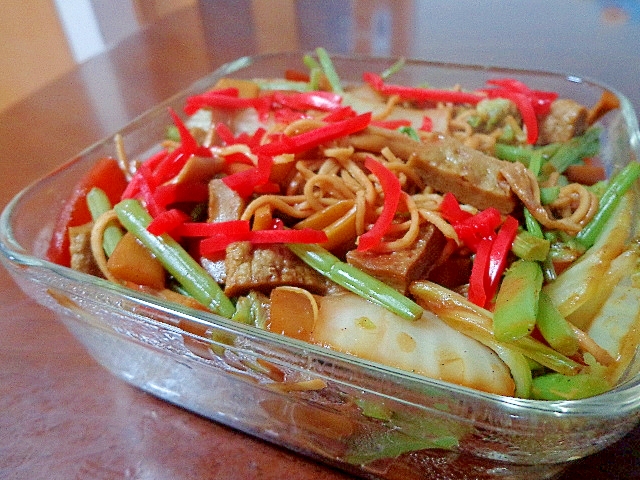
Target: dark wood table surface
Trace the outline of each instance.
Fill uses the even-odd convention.
[[[492,1],[424,2],[417,1],[279,2],[287,8],[274,12],[265,1],[204,1],[148,26],[102,54],[90,60],[0,114],[0,206],[4,204],[24,186],[59,165],[90,144],[110,134],[159,101],[165,99],[223,63],[241,55],[277,50],[310,49],[323,45],[331,52],[400,55],[443,61],[553,70],[599,79],[625,93],[640,112],[640,3],[633,1],[538,1],[505,3]],[[345,474],[169,405],[113,377],[94,362],[51,314],[25,297],[2,268],[0,271],[0,477],[20,479],[236,479],[344,479]],[[640,426],[605,451],[577,462],[560,478],[623,479],[640,478]]]

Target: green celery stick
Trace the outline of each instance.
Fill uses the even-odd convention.
[[[338,75],[327,51],[321,47],[316,48],[316,55],[324,73],[332,88],[333,92],[340,94],[344,93],[339,76]]]
[[[578,242],[587,248],[593,246],[618,204],[620,199],[634,184],[640,176],[640,163],[634,161],[629,163],[616,175],[608,181],[609,183],[600,201],[599,209],[591,220],[575,237]]]
[[[536,261],[544,261],[549,253],[550,249],[550,241],[524,230],[517,234],[512,245],[512,251],[516,256],[525,260]]]
[[[406,62],[406,58],[401,58],[381,73],[381,77],[384,79],[388,78],[399,71],[403,68]]]
[[[538,313],[536,323],[543,337],[552,348],[565,355],[572,356],[577,352],[579,347],[579,343],[574,331],[567,320],[563,317],[545,292],[541,292],[539,298]]]
[[[546,400],[572,400],[594,396],[603,393],[611,388],[611,385],[601,376],[585,373],[569,376],[556,373],[544,374],[533,379],[531,395],[533,399]]]
[[[567,142],[562,144],[545,165],[546,168],[553,167],[557,172],[562,173],[571,165],[579,162],[585,158],[590,157],[598,153],[600,146],[599,136],[601,129],[596,127],[592,127],[586,131],[583,135],[575,137]]]
[[[227,298],[219,285],[173,238],[166,234],[157,236],[149,232],[147,228],[152,219],[138,200],[128,199],[120,202],[114,208],[121,223],[126,229],[138,238],[143,245],[150,250],[166,269],[184,288],[191,296],[213,311],[229,319],[235,311],[233,303]]]
[[[331,280],[366,299],[384,307],[403,318],[410,320],[415,320],[421,317],[423,310],[420,306],[390,286],[347,263],[341,261],[329,252],[318,245],[306,244],[287,244],[289,249],[308,265]]]
[[[527,335],[534,329],[538,308],[538,299],[543,280],[542,271],[537,261],[517,260],[506,272],[497,296],[493,321],[495,338],[499,341],[512,342]]]
[[[102,215],[112,209],[111,203],[104,191],[94,186],[86,195],[86,202],[92,217],[94,221]],[[103,248],[108,258],[110,256],[123,235],[122,230],[116,225],[110,225],[105,228],[103,236]]]

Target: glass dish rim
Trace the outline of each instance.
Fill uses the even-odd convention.
[[[26,186],[9,201],[0,214],[0,260],[17,266],[39,268],[81,284],[85,283],[97,288],[105,289],[128,300],[161,310],[196,323],[219,326],[288,349],[302,349],[341,363],[354,364],[373,373],[378,372],[394,378],[409,380],[433,389],[454,392],[468,400],[479,400],[506,413],[537,413],[550,416],[617,417],[640,411],[640,372],[612,390],[596,396],[577,400],[543,401],[496,395],[407,372],[346,354],[237,323],[211,313],[192,310],[90,275],[75,271],[27,253],[25,248],[15,239],[12,230],[12,215],[21,200],[51,178],[60,175],[77,163],[88,161],[87,156],[104,145],[112,142],[115,134],[124,134],[134,131],[153,116],[166,113],[166,107],[187,94],[210,86],[212,80],[275,57],[302,56],[307,52],[292,51],[271,53],[241,57],[221,65],[209,74],[197,80],[186,88],[148,109],[112,134],[93,143],[57,167]],[[640,157],[640,132],[635,112],[629,100],[614,88],[592,79],[552,71],[520,69],[507,67],[451,63],[408,58],[406,62],[417,67],[428,67],[485,71],[496,71],[515,74],[554,77],[559,80],[577,83],[587,83],[592,86],[611,91],[620,99],[620,109],[629,134],[630,146],[636,157]],[[331,57],[343,61],[398,61],[392,57],[335,55]],[[144,321],[155,321],[149,317],[145,317]]]

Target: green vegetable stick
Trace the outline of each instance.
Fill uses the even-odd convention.
[[[544,238],[542,238],[528,231],[524,230],[517,234],[512,245],[512,251],[516,256],[525,260],[536,261],[544,261],[549,253],[550,249],[550,241]]]
[[[545,165],[545,167],[553,167],[557,172],[562,173],[571,165],[577,163],[585,158],[590,157],[598,153],[600,146],[599,137],[601,129],[596,127],[592,127],[586,131],[583,135],[572,138],[569,142],[563,143]]]
[[[498,341],[511,342],[528,335],[534,329],[538,308],[538,299],[542,286],[543,278],[541,268],[537,262],[522,260],[517,260],[506,272],[496,299],[493,323],[495,336]]]
[[[105,192],[101,188],[94,187],[86,194],[86,201],[92,217],[95,222],[98,218],[103,214],[112,209],[111,203]],[[103,248],[108,258],[110,256],[123,235],[122,230],[116,225],[109,225],[104,229],[103,240]]]
[[[366,299],[384,307],[403,318],[413,321],[421,317],[423,310],[420,306],[383,282],[342,261],[320,246],[311,244],[287,244],[289,249],[308,265],[331,280]]]
[[[115,205],[114,209],[122,225],[135,236],[150,250],[166,269],[184,288],[189,294],[201,303],[222,316],[229,318],[233,315],[235,308],[233,304],[224,294],[217,282],[172,238],[166,234],[157,236],[149,232],[147,228],[152,219],[138,200],[126,199]]]
[[[319,62],[326,77],[334,92],[340,94],[344,93],[339,76],[338,75],[327,51],[321,47],[316,48],[316,53]]]
[[[618,204],[620,199],[634,184],[640,176],[640,163],[634,161],[626,165],[618,174],[611,178],[607,187],[600,201],[599,209],[591,220],[575,237],[578,242],[587,248],[593,246]]]
[[[406,61],[405,57],[401,58],[392,65],[386,69],[381,73],[381,76],[384,80],[388,78],[399,71],[403,68],[406,62]]]
[[[549,297],[545,292],[540,292],[537,320],[537,325],[543,337],[551,347],[563,354],[568,356],[572,356],[578,351],[579,343],[574,331],[567,320],[562,316]]]
[[[568,376],[556,373],[551,373],[533,378],[531,395],[533,399],[546,400],[572,400],[594,396],[609,390],[612,386],[602,377],[594,374],[582,373],[572,376]]]

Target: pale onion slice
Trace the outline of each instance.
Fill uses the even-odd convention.
[[[488,392],[504,395],[514,395],[514,383],[508,367],[493,351],[450,327],[429,311],[416,321],[408,321],[354,294],[347,293],[318,298],[319,314],[310,342],[365,359],[429,377]]]

